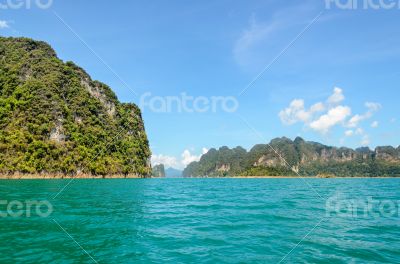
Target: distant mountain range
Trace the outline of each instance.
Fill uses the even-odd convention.
[[[182,171],[177,169],[171,168],[165,169],[165,167],[163,164],[159,164],[152,167],[152,177],[163,178],[163,177],[172,178],[178,178],[182,177]]]
[[[226,147],[222,147],[218,149],[211,149],[206,154],[201,157],[200,161],[189,164],[183,172],[183,177],[204,177],[249,176],[276,176],[285,175],[289,176],[293,175],[316,176],[346,176],[350,177],[355,176],[368,176],[372,177],[383,176],[400,176],[400,147],[382,146],[372,150],[367,147],[355,149],[342,147],[340,148],[329,146],[314,142],[306,141],[299,137],[292,141],[291,139],[283,137],[274,139],[268,144],[261,144],[254,146],[249,152],[240,146],[232,149]]]
[[[165,170],[166,177],[171,178],[178,178],[182,177],[182,171],[177,169],[171,168],[169,168]]]

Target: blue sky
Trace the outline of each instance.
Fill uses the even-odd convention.
[[[385,145],[399,146],[400,122],[399,110],[400,52],[400,8],[343,10],[335,6],[327,10],[325,1],[267,0],[231,1],[224,0],[212,1],[102,1],[54,0],[49,8],[42,9],[32,0],[32,7],[0,9],[0,34],[4,36],[24,36],[46,41],[52,45],[61,59],[73,61],[85,69],[94,78],[111,86],[121,101],[142,104],[145,123],[155,162],[163,162],[170,166],[181,168],[189,162],[198,159],[203,152],[210,148],[224,146],[249,148],[258,143],[264,143],[275,137],[286,136],[292,138],[297,136],[331,145],[343,145],[351,147]],[[238,103],[236,111],[225,111],[219,102],[214,110],[200,111],[180,111],[176,105],[161,113],[148,105],[152,102],[164,103],[171,97],[182,105],[182,94],[210,103],[217,96]],[[242,92],[254,80],[253,84]]]

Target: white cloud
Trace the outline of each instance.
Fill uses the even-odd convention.
[[[0,29],[9,28],[9,25],[7,21],[1,20],[0,21]]]
[[[344,100],[345,98],[343,94],[343,90],[340,88],[336,87],[334,88],[334,92],[328,99],[328,103],[331,104],[338,104]]]
[[[368,108],[364,114],[359,114],[351,115],[352,111],[351,107],[342,103],[345,99],[343,88],[334,87],[333,92],[326,100],[325,102],[317,102],[307,109],[304,99],[296,99],[292,101],[288,107],[279,112],[279,116],[282,123],[286,125],[292,125],[299,122],[304,123],[305,126],[321,134],[326,134],[330,132],[332,128],[338,126],[343,128],[345,137],[350,137],[357,135],[361,140],[362,145],[368,145],[370,141],[369,135],[360,127],[361,122],[362,122],[373,117],[374,113],[378,111],[382,108],[381,104],[373,102],[366,102],[364,107]],[[378,121],[371,122],[371,127],[375,128],[379,125]],[[345,138],[341,138],[341,142],[344,142]]]
[[[377,128],[379,126],[379,122],[377,121],[375,121],[371,123],[371,127],[373,128]]]
[[[185,150],[182,154],[181,156],[182,158],[182,164],[186,166],[192,162],[197,161],[199,161],[201,156],[192,155],[189,150]]]
[[[314,113],[319,112],[321,112],[325,110],[325,107],[323,103],[321,102],[314,104],[310,109],[310,111]]]
[[[337,87],[335,87],[331,96],[327,100],[326,104],[322,102],[318,102],[314,104],[307,110],[305,106],[305,103],[303,99],[296,99],[291,102],[290,105],[279,113],[279,116],[282,122],[286,125],[290,125],[294,124],[298,122],[302,122],[309,126],[313,122],[316,115],[322,112],[331,110],[337,104],[344,100],[343,90]]]
[[[161,155],[152,155],[151,159],[151,163],[154,165],[164,164],[164,166],[168,168],[169,167],[178,167],[178,163],[176,158],[172,156],[168,156],[160,154]]]
[[[360,122],[365,119],[364,117],[358,114],[357,114],[353,116],[349,121],[347,125],[349,127],[357,127],[359,123]]]
[[[202,153],[203,155],[207,153],[208,153],[209,150],[208,149],[203,147],[202,149]]]
[[[191,163],[195,161],[199,161],[202,155],[206,154],[209,151],[205,148],[202,149],[202,154],[200,155],[192,155],[189,150],[185,150],[182,154],[181,156],[182,158],[181,162],[184,167],[185,167]]]
[[[348,130],[346,131],[345,132],[345,136],[350,137],[354,135],[354,131],[352,130]]]
[[[366,102],[365,105],[368,110],[367,111],[367,112],[361,115],[357,114],[352,117],[349,121],[347,125],[349,127],[356,127],[360,124],[359,123],[372,117],[374,113],[380,109],[381,107],[382,106],[378,103]]]
[[[315,130],[324,134],[326,134],[333,127],[344,122],[345,121],[347,117],[351,115],[351,111],[350,107],[340,105],[336,107],[329,110],[327,114],[321,116],[316,120],[310,123],[310,127]]]
[[[291,125],[300,122],[308,123],[312,118],[314,114],[320,112],[324,111],[325,107],[323,103],[317,103],[311,106],[309,110],[305,110],[304,100],[300,99],[294,99],[286,109],[282,110],[279,114],[279,116],[282,122],[287,125]]]
[[[183,169],[190,163],[195,161],[199,161],[202,155],[206,154],[209,150],[205,148],[202,148],[202,153],[201,155],[197,155],[191,154],[192,153],[188,150],[184,150],[182,154],[181,155],[181,160],[178,161],[176,157],[164,155],[163,154],[157,155],[152,155],[151,160],[152,165],[165,164],[163,165],[167,168],[173,167],[171,168]]]
[[[295,99],[290,103],[289,107],[283,110],[279,113],[279,116],[282,122],[287,125],[290,125],[300,121],[306,122],[307,121],[309,117],[304,107],[304,100],[299,99]]]

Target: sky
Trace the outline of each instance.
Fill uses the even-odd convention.
[[[293,139],[297,136],[330,145],[352,147],[386,145],[398,146],[400,130],[399,100],[400,90],[400,6],[363,6],[356,0],[343,1],[333,0],[282,0],[148,1],[129,1],[33,0],[0,0],[0,35],[5,36],[22,36],[48,42],[63,61],[73,61],[82,67],[95,79],[107,84],[114,90],[120,101],[137,103],[141,109],[153,156],[153,164],[163,163],[168,167],[183,168],[192,161],[196,161],[211,148],[244,146],[248,150],[256,144],[269,142],[272,138],[285,136]]]

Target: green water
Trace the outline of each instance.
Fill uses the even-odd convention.
[[[400,199],[400,179],[308,179],[306,184],[302,179],[132,179],[128,180],[75,180],[55,199],[51,199],[69,180],[0,181],[0,199],[9,201],[48,200],[53,206],[53,212],[47,217],[36,216],[0,216],[0,263],[186,263],[280,263],[369,263],[400,263],[400,220],[397,203]],[[327,210],[326,199],[337,201],[364,201],[370,196],[377,201],[386,201],[378,214],[362,214],[363,210],[334,212]],[[1,205],[0,209],[4,213],[6,205]]]

